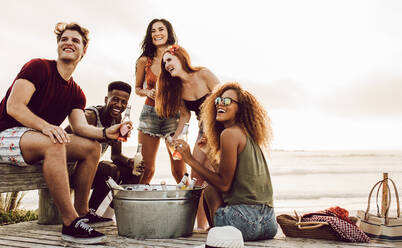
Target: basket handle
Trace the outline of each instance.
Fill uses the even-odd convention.
[[[326,222],[297,222],[296,224],[299,229],[303,230],[310,229],[314,229],[319,228],[325,225],[330,225]]]
[[[376,183],[375,184],[370,191],[368,198],[368,203],[367,208],[365,214],[365,220],[369,219],[368,218],[368,214],[370,209],[370,201],[372,194],[374,190],[377,186],[382,184],[383,182],[383,180],[381,180]]]
[[[392,182],[394,188],[397,204],[397,217],[400,217],[400,204],[398,191],[395,183],[391,178],[387,178]]]
[[[294,224],[301,230],[314,229],[321,227],[325,225],[329,225],[329,223],[325,222],[302,222],[301,219],[302,219],[301,216],[300,217],[294,209],[294,211],[295,215],[298,221]]]
[[[391,178],[388,178],[383,180],[389,180],[393,184],[393,188],[394,188],[397,205],[397,217],[400,217],[400,204],[398,191],[395,183]],[[391,194],[390,189],[387,183],[387,186],[389,190],[389,197],[388,208],[387,208],[385,213],[385,217],[387,220],[389,210],[391,203]],[[379,193],[380,186],[377,191],[377,197],[376,201],[377,205],[377,211],[379,215],[378,197]],[[382,185],[383,187],[383,184]]]

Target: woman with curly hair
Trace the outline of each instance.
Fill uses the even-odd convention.
[[[192,67],[189,55],[185,49],[176,45],[172,45],[164,52],[161,65],[161,71],[157,85],[156,100],[156,111],[159,116],[166,118],[173,116],[179,112],[180,116],[178,126],[172,140],[177,138],[181,132],[185,123],[189,122],[191,115],[190,111],[194,111],[199,121],[200,119],[200,107],[210,93],[219,82],[216,76],[209,70],[203,67]],[[199,163],[207,167],[208,163],[206,155],[202,152],[201,148],[205,145],[202,138],[203,134],[201,121],[197,141],[194,147],[193,154]],[[200,229],[207,229],[207,220],[201,204],[197,216],[197,227]],[[204,181],[198,176],[196,172],[192,170],[191,177],[197,178],[197,185],[201,185]]]
[[[135,90],[136,94],[146,98],[140,117],[138,131],[139,129],[138,142],[142,144],[142,154],[144,159],[145,169],[140,183],[145,184],[150,183],[155,171],[155,161],[161,137],[166,137],[172,134],[176,131],[179,117],[178,112],[167,118],[160,118],[155,111],[155,87],[160,70],[160,65],[163,52],[168,46],[176,43],[176,35],[170,22],[164,19],[153,19],[149,24],[147,28],[146,34],[142,43],[142,53],[137,61],[136,68],[136,83]],[[185,162],[178,160],[173,160],[169,149],[167,149],[170,157],[172,175],[178,183],[186,171]],[[143,86],[145,81],[146,87]]]
[[[211,226],[223,226],[230,225],[240,229],[245,240],[269,239],[274,237],[277,231],[277,225],[273,208],[273,193],[269,171],[262,148],[268,149],[272,138],[272,132],[268,115],[262,106],[251,93],[245,90],[237,83],[227,83],[222,85],[211,94],[203,104],[201,117],[204,123],[205,131],[210,158],[215,160],[217,165],[216,172],[206,168],[197,161],[190,152],[188,144],[183,140],[175,140],[175,147],[181,154],[184,161],[204,179],[208,182],[209,186],[205,189],[204,196],[208,220]]]

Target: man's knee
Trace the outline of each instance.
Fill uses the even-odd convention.
[[[99,160],[101,152],[101,144],[99,142],[92,140],[90,140],[88,146],[88,154],[93,157],[96,157],[98,161]]]
[[[67,151],[70,158],[81,160],[86,159],[94,160],[99,161],[101,150],[101,146],[99,142],[89,139],[81,137],[75,136],[73,134],[72,138],[72,142],[67,146]]]
[[[119,168],[114,164],[112,162],[106,161],[101,161],[100,163],[99,161],[98,168],[96,174],[96,175],[106,179],[110,176],[111,177],[116,181],[120,176]]]
[[[65,158],[66,151],[66,147],[64,143],[59,143],[53,144],[55,143],[51,143],[45,146],[44,147],[44,155],[45,157],[48,156],[56,157],[61,156],[59,157]]]

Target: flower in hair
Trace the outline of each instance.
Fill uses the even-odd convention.
[[[174,55],[175,51],[177,51],[179,48],[180,47],[176,44],[169,46],[168,49],[170,54]]]

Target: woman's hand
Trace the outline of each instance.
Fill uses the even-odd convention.
[[[189,161],[192,156],[188,143],[181,139],[176,139],[178,140],[174,140],[174,144],[176,151],[178,151],[181,155],[183,160],[185,161]]]
[[[205,134],[203,134],[203,135],[197,142],[197,144],[202,152],[206,154],[208,153],[209,148],[207,144],[207,138]]]
[[[154,89],[150,89],[152,90],[147,90],[147,91],[146,95],[150,98],[154,100],[155,100],[155,98],[156,90]]]

